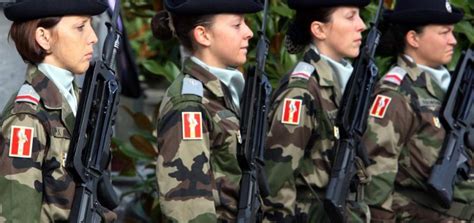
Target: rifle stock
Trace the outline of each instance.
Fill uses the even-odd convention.
[[[332,222],[346,222],[346,200],[351,189],[354,191],[361,180],[356,175],[359,165],[370,166],[370,161],[362,144],[361,139],[367,125],[368,111],[372,92],[375,85],[378,73],[378,69],[375,64],[374,56],[381,35],[378,29],[380,16],[383,9],[383,1],[379,0],[379,6],[378,11],[360,54],[355,63],[354,69],[343,95],[341,105],[336,118],[336,128],[340,133],[333,149],[336,153],[329,180],[324,201],[324,206],[327,213]]]
[[[257,45],[256,66],[250,68],[248,74],[244,92],[244,101],[241,112],[242,116],[241,129],[243,146],[238,151],[237,157],[242,171],[242,177],[240,185],[237,222],[241,223],[254,222],[258,222],[260,218],[259,213],[261,203],[259,198],[267,196],[269,191],[263,169],[264,162],[263,159],[263,154],[266,136],[267,122],[266,116],[269,105],[271,90],[271,86],[264,71],[266,58],[268,53],[269,42],[265,35],[265,29],[268,5],[268,0],[265,0],[264,7],[264,13],[262,29],[259,33],[260,37]]]
[[[119,0],[117,0],[113,17],[112,25],[108,25],[109,29],[104,48],[102,59],[92,63],[86,74],[81,95],[73,134],[66,163],[67,170],[72,175],[76,185],[73,202],[69,218],[69,222],[77,223],[81,222],[92,223],[101,222],[104,217],[103,214],[107,209],[112,210],[118,205],[118,198],[113,189],[110,179],[110,175],[107,169],[111,158],[110,148],[114,122],[118,107],[120,90],[120,84],[112,67],[115,60],[115,54],[119,48],[120,38],[120,34],[117,28],[117,21],[119,10]]]
[[[452,80],[448,89],[447,96],[443,103],[440,120],[446,131],[446,136],[436,164],[433,167],[428,182],[428,189],[434,193],[436,199],[441,206],[445,208],[450,208],[453,198],[453,190],[456,179],[466,179],[470,178],[470,167],[469,163],[470,159],[466,151],[466,145],[473,146],[470,139],[472,133],[471,130],[474,118],[472,109],[474,100],[474,53],[472,49],[468,49],[458,64]]]

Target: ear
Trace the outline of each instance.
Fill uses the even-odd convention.
[[[196,26],[193,31],[193,35],[196,42],[198,44],[203,46],[208,47],[211,45],[211,36],[208,29],[207,29],[203,26]]]
[[[313,36],[314,37],[319,40],[323,40],[327,38],[327,28],[324,23],[317,21],[313,21],[310,26],[310,30]]]
[[[52,38],[51,31],[46,29],[42,27],[38,27],[36,30],[35,35],[35,39],[38,44],[46,51],[49,52],[51,49],[52,42]]]
[[[415,30],[409,30],[405,36],[405,40],[407,44],[411,47],[416,49],[417,48],[419,47],[419,34],[414,31]]]

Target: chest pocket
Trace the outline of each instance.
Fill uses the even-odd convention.
[[[228,110],[219,110],[215,115],[213,119],[217,127],[215,132],[213,135],[216,137],[213,139],[213,143],[217,149],[222,150],[227,150],[234,155],[237,154],[237,147],[241,144],[240,126],[240,122],[236,115],[232,111]]]
[[[431,168],[436,162],[445,137],[445,131],[440,122],[439,118],[441,102],[436,99],[427,97],[421,97],[416,100],[413,100],[412,106],[417,115],[418,125],[412,137],[409,139],[407,147],[400,156],[400,165],[408,169],[411,176],[415,178],[423,179],[429,176]]]
[[[68,154],[67,153],[69,148],[71,137],[71,136],[66,128],[62,126],[56,126],[51,128],[50,145],[48,153],[46,156],[46,159],[51,161],[55,160],[58,162],[55,166],[59,165],[64,168],[65,166],[65,162]]]

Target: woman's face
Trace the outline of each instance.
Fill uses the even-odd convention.
[[[247,25],[242,15],[234,14],[219,14],[214,17],[212,25],[207,29],[209,40],[209,44],[207,48],[208,52],[208,61],[204,61],[210,65],[223,68],[228,67],[235,67],[243,65],[246,62],[248,49],[249,41],[253,36],[253,33]]]
[[[454,52],[454,48],[457,43],[456,39],[453,33],[454,25],[428,25],[423,28],[421,33],[415,34],[413,43],[415,47],[413,48],[416,55],[415,59],[417,63],[436,68],[442,65],[448,64],[451,60]]]
[[[91,16],[64,16],[56,26],[51,31],[48,53],[43,62],[68,70],[75,74],[83,74],[88,68],[90,64],[90,61],[93,55],[93,46],[98,40],[96,35],[91,25]]]
[[[316,38],[316,44],[321,53],[337,61],[339,61],[345,57],[354,58],[359,55],[360,48],[362,41],[362,33],[366,28],[366,26],[361,18],[359,14],[359,8],[355,7],[337,7],[330,16],[330,21],[321,25],[322,38]]]

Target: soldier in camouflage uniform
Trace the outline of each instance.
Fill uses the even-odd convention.
[[[167,11],[162,11],[151,21],[155,36],[162,39],[172,36],[177,36],[181,43],[192,55],[184,61],[181,73],[167,90],[160,107],[157,128],[159,154],[157,160],[156,172],[159,189],[159,198],[162,212],[167,222],[234,222],[237,214],[237,206],[241,173],[236,154],[241,143],[240,128],[240,98],[244,85],[243,75],[235,68],[245,63],[248,43],[253,34],[245,22],[242,13],[250,13],[260,11],[262,7],[260,1],[250,0],[229,1],[219,0],[194,0],[180,1],[166,0],[165,4]]]
[[[92,54],[92,45],[98,40],[90,24],[90,16],[104,12],[107,6],[94,0],[78,0],[65,2],[61,0],[27,0],[8,6],[5,10],[6,17],[14,22],[10,31],[10,35],[23,59],[29,64],[26,74],[26,80],[17,93],[11,98],[2,115],[0,134],[0,222],[60,222],[68,219],[75,188],[72,178],[66,171],[64,163],[73,130],[77,106],[78,88],[73,84],[74,73],[80,74],[87,70]]]
[[[358,55],[361,42],[361,33],[366,27],[359,15],[359,8],[367,5],[370,1],[332,0],[288,0],[290,8],[296,9],[296,17],[287,34],[287,48],[292,54],[307,48],[303,58],[288,75],[283,78],[279,87],[275,92],[269,116],[270,120],[265,157],[265,168],[270,188],[270,196],[265,199],[265,221],[272,222],[329,222],[328,216],[323,207],[322,200],[328,183],[331,165],[328,155],[333,146],[336,139],[334,129],[335,119],[344,88],[353,70],[352,66],[343,58],[354,58]],[[354,211],[349,212],[349,220],[353,222],[363,221],[369,219],[367,206],[353,201]]]
[[[364,139],[369,155],[376,163],[367,168],[373,179],[366,188],[366,200],[370,207],[373,222],[472,222],[474,218],[474,182],[470,180],[456,183],[454,189],[454,199],[450,209],[444,209],[433,199],[432,195],[427,189],[427,182],[433,165],[438,159],[445,135],[439,119],[440,108],[451,78],[449,72],[443,66],[451,61],[456,40],[453,34],[453,24],[461,20],[463,15],[459,10],[453,7],[445,0],[420,0],[416,1],[398,0],[394,10],[387,13],[385,19],[392,24],[381,43],[380,49],[386,52],[397,52],[398,61],[380,81],[375,90],[375,98],[370,113],[367,130]]]

